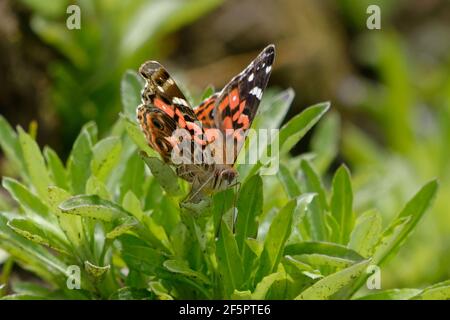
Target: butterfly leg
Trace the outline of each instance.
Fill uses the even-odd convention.
[[[185,201],[188,202],[190,202],[195,199],[198,195],[202,195],[203,193],[204,188],[207,186],[214,177],[214,175],[211,175],[205,182],[197,187],[196,187],[198,184],[198,179],[197,181],[196,179],[197,183],[193,183],[191,192],[188,197]],[[202,198],[198,199],[201,200],[201,199]]]

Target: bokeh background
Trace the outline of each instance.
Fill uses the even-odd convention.
[[[406,201],[428,180],[438,176],[440,183],[439,193],[432,207],[406,245],[382,270],[382,289],[398,287],[421,287],[450,278],[450,2],[446,0],[231,0],[82,0],[78,1],[0,0],[0,113],[13,125],[19,124],[35,135],[41,147],[48,143],[65,159],[81,126],[90,119],[96,121],[101,133],[107,132],[117,118],[120,110],[120,80],[126,69],[137,69],[146,59],[159,60],[191,94],[198,97],[207,85],[212,84],[219,88],[244,67],[267,44],[274,43],[278,49],[270,86],[282,88],[293,87],[296,96],[288,117],[293,116],[309,105],[330,99],[333,109],[325,121],[336,143],[312,138],[314,131],[293,151],[297,154],[328,146],[331,165],[318,168],[326,177],[343,161],[350,167],[356,196],[355,211],[360,212],[375,207],[388,221],[396,215]],[[81,7],[81,30],[66,29],[67,6],[74,3]],[[381,30],[368,30],[366,9],[372,3],[381,8]],[[0,153],[0,174],[16,175]],[[9,205],[9,199],[0,190],[0,209]],[[5,255],[0,252],[0,265]]]

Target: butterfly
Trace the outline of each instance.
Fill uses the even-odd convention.
[[[200,194],[209,194],[229,188],[237,183],[238,173],[234,166],[237,156],[245,141],[249,129],[257,113],[263,92],[267,85],[271,73],[275,52],[275,45],[269,45],[240,73],[234,77],[222,90],[211,95],[194,108],[190,106],[186,98],[173,79],[162,65],[155,61],[148,61],[140,66],[139,72],[145,81],[145,85],[141,95],[141,103],[137,108],[137,119],[150,147],[157,151],[164,161],[175,167],[178,176],[192,184],[192,188],[189,199],[193,199]],[[174,161],[174,154],[179,154],[182,148],[181,161]],[[206,153],[210,157],[203,157]]]

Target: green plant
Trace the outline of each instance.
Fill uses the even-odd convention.
[[[418,51],[413,44],[409,43],[397,32],[391,30],[379,34],[371,33],[364,34],[363,40],[372,50],[361,49],[358,53],[363,65],[376,70],[378,81],[367,81],[364,86],[366,94],[358,105],[362,118],[369,117],[373,133],[369,134],[358,125],[345,125],[342,137],[342,154],[353,169],[355,192],[358,196],[357,209],[377,208],[385,219],[392,219],[392,213],[399,209],[412,191],[430,177],[438,177],[440,184],[440,190],[430,213],[417,229],[416,235],[391,263],[387,267],[390,278],[385,280],[392,285],[401,286],[408,284],[422,285],[450,278],[450,221],[448,200],[447,196],[450,192],[450,167],[448,146],[450,137],[450,79],[448,75],[450,58],[447,51],[440,53],[432,52],[427,54],[439,56],[433,69],[429,68],[427,60],[411,54]]]
[[[3,178],[3,186],[17,202],[19,208],[0,212],[0,246],[10,254],[10,258],[39,277],[46,284],[41,286],[29,283],[10,283],[13,294],[3,297],[7,299],[52,298],[81,299],[103,298],[108,299],[353,299],[369,275],[366,271],[370,264],[380,265],[394,255],[424,214],[437,190],[437,181],[431,181],[421,188],[383,231],[380,215],[375,211],[354,214],[351,177],[347,167],[341,166],[334,175],[329,191],[314,166],[326,167],[330,157],[329,152],[315,144],[317,155],[313,163],[310,156],[291,157],[289,151],[329,109],[328,102],[312,106],[290,120],[279,130],[280,166],[277,176],[260,176],[258,170],[263,164],[239,166],[242,184],[240,191],[232,189],[215,194],[209,203],[181,210],[179,203],[188,192],[188,185],[177,179],[170,167],[158,160],[148,146],[134,119],[134,111],[138,103],[142,83],[135,73],[127,71],[122,82],[123,114],[105,138],[98,140],[96,124],[90,123],[84,126],[75,142],[66,165],[61,162],[56,153],[46,146],[42,152],[33,139],[21,127],[16,132],[0,117],[1,146],[10,161],[20,169],[22,182],[9,178]],[[254,126],[264,128],[279,127],[293,98],[292,89],[277,93],[269,91],[264,98]],[[410,299],[450,298],[450,285],[448,281],[423,289],[386,290],[365,298]],[[81,271],[81,290],[69,290],[66,283],[71,265],[79,266]],[[315,139],[319,141],[328,134],[335,118],[331,117],[320,127]],[[145,170],[145,162],[151,167],[152,175]],[[252,149],[252,137],[244,150]],[[144,162],[137,151],[145,152]],[[7,283],[7,275],[0,278]]]

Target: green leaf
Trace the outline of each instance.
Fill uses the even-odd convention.
[[[159,158],[153,157],[149,157],[141,152],[141,156],[161,186],[169,195],[174,196],[179,196],[183,193],[178,182],[178,177],[169,165],[163,162]]]
[[[49,229],[41,228],[30,220],[22,219],[12,219],[6,224],[16,232],[27,239],[37,243],[51,248],[63,253],[67,254],[65,241],[60,237],[62,236],[52,232]]]
[[[159,300],[173,300],[174,298],[170,295],[169,294],[168,290],[162,285],[160,281],[150,281],[149,286],[150,290],[157,296]]]
[[[428,183],[420,189],[414,197],[407,203],[405,207],[381,235],[374,249],[373,264],[380,265],[396,251],[405,239],[412,231],[431,203],[432,200],[436,193],[438,186],[436,179]],[[345,297],[348,297],[354,294],[364,283],[367,276],[362,278],[345,291]]]
[[[60,282],[62,276],[65,280],[66,265],[42,246],[28,240],[19,235],[13,231],[7,225],[7,218],[0,212],[0,243],[1,247],[10,253],[23,268],[37,274],[40,277],[49,282],[55,284]]]
[[[22,150],[24,157],[25,163],[31,182],[40,196],[45,199],[47,195],[47,187],[52,184],[46,168],[44,159],[38,146],[36,142],[20,127],[18,127],[19,140]]]
[[[122,199],[128,191],[131,191],[138,197],[142,196],[143,192],[143,187],[145,179],[145,164],[139,156],[134,147],[132,153],[125,162],[124,166],[124,170],[119,180],[120,199]]]
[[[12,291],[16,293],[17,294],[35,296],[46,297],[51,298],[49,297],[53,294],[51,290],[40,285],[34,284],[36,283],[18,281],[14,281],[12,284]]]
[[[152,295],[147,289],[138,289],[130,287],[123,287],[119,289],[108,299],[111,300],[150,300]]]
[[[348,242],[350,234],[354,225],[353,202],[353,194],[349,171],[343,164],[335,173],[332,184],[332,194],[330,204],[330,209],[333,216],[337,222],[339,227],[339,243],[344,244]]]
[[[356,262],[365,259],[355,251],[348,248],[342,245],[332,243],[322,242],[303,242],[287,245],[284,250],[284,255],[288,255],[293,256],[293,255],[312,254],[318,254],[331,256],[351,260]]]
[[[60,228],[62,229],[66,236],[69,241],[75,249],[81,251],[86,240],[85,239],[83,227],[82,218],[78,216],[73,215],[64,213],[58,208],[59,204],[68,199],[72,196],[66,191],[60,188],[56,187],[48,187],[48,196],[49,202],[52,207],[53,212],[57,213]]]
[[[145,237],[149,237],[151,242],[157,246],[155,247],[161,247],[165,249],[170,252],[172,251],[170,243],[164,228],[156,223],[152,217],[146,214],[142,211],[140,202],[138,198],[131,192],[133,191],[128,191],[124,198],[123,203],[123,208],[132,214],[132,215],[146,227],[144,231]]]
[[[133,119],[136,117],[136,109],[141,102],[141,92],[144,86],[144,81],[136,72],[131,70],[127,70],[123,76],[121,82],[121,96],[123,109],[124,113],[128,118]]]
[[[107,200],[111,200],[111,196],[106,185],[98,178],[94,175],[91,175],[86,183],[86,188],[85,193],[89,195],[97,195],[101,198]]]
[[[146,242],[143,241],[136,237],[127,234],[120,236],[120,240],[122,244],[122,252],[121,250],[122,257],[130,269],[140,273],[143,273],[147,275],[154,275],[156,271],[162,264],[165,258],[160,252],[154,249],[149,247]]]
[[[244,274],[244,279],[246,279],[246,285],[251,286],[254,277],[257,270],[256,268],[256,264],[258,261],[263,249],[263,244],[257,240],[252,238],[247,238],[244,244],[244,253],[242,257],[243,262]]]
[[[316,300],[331,299],[333,295],[346,286],[354,282],[366,269],[370,262],[370,260],[365,260],[355,264],[347,268],[332,274],[320,280],[308,288],[300,294],[294,299],[298,300]]]
[[[323,103],[317,104],[308,108],[298,115],[294,117],[280,129],[279,135],[279,139],[280,153],[283,154],[287,153],[293,147],[297,144],[300,140],[319,120],[330,107],[330,102],[325,102]]]
[[[22,176],[27,177],[27,173],[24,159],[23,158],[23,152],[16,133],[2,115],[0,115],[0,146],[6,156],[14,165],[18,171],[22,173]]]
[[[339,243],[339,238],[341,229],[337,221],[336,221],[335,217],[328,213],[325,216],[325,218],[326,228],[328,236],[328,241],[332,242]]]
[[[41,296],[32,295],[24,294],[11,294],[0,298],[0,300],[27,300],[25,301],[34,300],[45,300],[48,298]]]
[[[377,242],[380,237],[382,226],[382,219],[380,214],[374,210],[363,213],[356,221],[355,227],[351,234],[349,244],[348,242],[348,247],[354,250],[363,256],[367,258],[373,254],[373,249]]]
[[[416,195],[406,204],[405,208],[401,211],[397,217],[385,231],[376,250],[374,258],[374,263],[379,264],[383,263],[401,244],[415,227],[418,222],[429,207],[436,193],[438,185],[435,179],[422,187]]]
[[[411,298],[411,299],[416,300],[450,300],[450,280],[448,280],[431,286],[424,289],[416,295]]]
[[[57,226],[56,218],[50,211],[46,204],[45,204],[34,194],[29,191],[26,187],[15,180],[10,178],[3,178],[3,187],[10,192],[11,196],[24,208],[25,216],[37,226],[47,232],[56,234],[64,238],[64,236]]]
[[[291,199],[295,198],[300,195],[301,192],[299,187],[295,179],[290,171],[287,166],[281,163],[280,162],[279,172],[278,170],[277,176],[281,183],[289,199]]]
[[[264,245],[256,239],[249,238],[245,241],[250,250],[258,257],[260,256],[264,248]]]
[[[292,230],[290,238],[288,239],[288,243],[293,243],[311,239],[310,233],[308,231],[306,227],[306,222],[304,221],[313,200],[317,195],[316,193],[304,193],[296,198],[297,202],[297,206],[293,218]]]
[[[260,111],[255,118],[252,127],[258,129],[260,128],[265,129],[275,129],[279,128],[286,116],[288,112],[293,100],[295,96],[295,91],[291,88],[282,91],[270,97],[265,96],[270,92],[265,93],[260,107]]]
[[[94,175],[102,181],[105,182],[107,178],[120,158],[120,154],[122,147],[121,143],[120,138],[116,137],[108,137],[104,139],[99,141],[93,148],[93,156],[91,164],[91,170]]]
[[[158,205],[156,210],[152,212],[152,217],[156,223],[164,227],[167,234],[171,233],[180,220],[180,207],[178,201],[172,198],[165,196]]]
[[[203,91],[201,98],[201,100],[202,102],[209,98],[209,97],[215,93],[215,89],[214,86],[210,85]]]
[[[21,206],[25,209],[27,216],[37,216],[37,219],[41,218],[47,221],[51,221],[55,219],[50,213],[48,207],[43,203],[39,197],[31,192],[27,187],[20,183],[16,180],[11,178],[5,177],[2,181],[2,185],[10,194],[17,202]]]
[[[243,291],[235,290],[232,294],[230,298],[232,300],[251,300],[252,298],[252,294],[250,290]]]
[[[366,295],[367,296],[358,297],[357,300],[407,300],[415,296],[422,291],[419,289],[392,289],[390,290],[386,290]]]
[[[303,182],[302,192],[314,193],[318,194],[312,201],[308,208],[305,221],[307,228],[312,239],[322,241],[327,239],[326,221],[325,218],[328,208],[325,191],[321,180],[317,173],[307,160],[302,160],[300,165],[301,165],[302,172],[304,177]]]
[[[285,276],[284,274],[280,272],[276,272],[264,277],[256,286],[255,290],[250,297],[254,300],[261,300],[265,299],[268,292],[272,285],[275,281],[283,279]]]
[[[288,255],[287,255],[283,257],[283,265],[288,268],[287,269],[288,273],[293,274],[288,270],[294,271],[296,275],[299,271],[303,274],[308,275],[309,278],[315,279],[323,277],[318,270],[316,270],[311,266]]]
[[[62,162],[54,150],[47,146],[44,149],[44,153],[47,163],[51,178],[56,185],[61,188],[67,190],[69,189],[68,180],[68,175],[66,170]]]
[[[300,293],[309,287],[320,279],[324,277],[319,270],[315,269],[308,265],[296,260],[289,256],[285,256],[282,261],[283,261],[283,269],[287,271],[285,271],[285,279],[278,281],[278,285],[273,287],[274,295],[276,298],[277,294],[280,298],[289,299],[294,299]]]
[[[279,139],[278,134],[278,130],[271,129],[278,129],[287,113],[295,95],[294,91],[290,88],[281,92],[274,96],[266,96],[272,92],[268,90],[261,102],[260,110],[253,121],[252,127],[258,131],[250,131],[245,143],[236,161],[238,171],[243,182],[250,176],[254,175],[263,164],[270,165],[278,156]],[[251,164],[245,159],[251,159],[256,156],[257,164]],[[259,132],[260,127],[266,131]],[[266,144],[260,142],[268,140]]]
[[[232,233],[224,220],[221,224],[220,234],[216,246],[216,253],[219,271],[221,278],[221,283],[223,284],[224,288],[225,297],[229,297],[233,293],[235,289],[239,290],[244,281],[244,273],[242,259],[239,253],[239,250],[235,239]]]
[[[276,271],[284,250],[284,246],[291,232],[293,214],[296,207],[296,200],[294,199],[287,203],[278,213],[274,218],[271,224],[264,242],[264,248],[261,256],[260,265],[256,275],[256,281],[260,281],[265,276]]]
[[[373,264],[380,266],[380,261],[385,257],[388,252],[393,252],[392,248],[394,247],[400,235],[404,229],[408,224],[410,220],[410,217],[403,217],[395,220],[389,227],[381,236],[378,240],[377,244],[374,249],[374,253],[372,258]],[[362,286],[369,275],[366,275],[353,284],[342,292],[340,298],[349,298]]]
[[[199,272],[192,270],[185,261],[175,260],[166,260],[163,264],[164,267],[171,272],[174,273],[180,274],[186,277],[190,278],[194,280],[198,280],[205,284],[210,284],[210,282],[208,278],[203,274]]]
[[[419,191],[406,205],[397,217],[388,227],[383,233],[376,246],[373,260],[376,264],[380,265],[384,262],[396,251],[413,229],[430,205],[432,200],[436,193],[438,186],[437,182],[434,180],[422,187]],[[361,281],[352,288],[352,293],[356,291],[358,287],[362,285],[364,281]]]
[[[340,132],[340,119],[338,113],[334,112],[330,112],[323,120],[321,120],[317,127],[311,140],[311,149],[316,156],[313,161],[315,166],[321,174],[325,172],[338,153]]]
[[[95,195],[79,195],[81,196],[76,196],[64,201],[59,205],[59,209],[64,213],[77,215],[101,220],[109,222],[121,217],[128,215],[128,213],[119,206],[112,202],[104,200],[99,197]]]
[[[220,224],[224,215],[233,207],[236,197],[232,189],[228,189],[217,193],[213,195],[213,203],[212,214],[214,218],[214,224],[216,232],[219,232]]]
[[[311,163],[306,160],[301,160],[301,164],[300,164],[302,172],[304,176],[304,184],[305,190],[301,190],[304,192],[306,191],[312,193],[317,193],[317,198],[320,211],[328,211],[328,206],[326,198],[326,193],[321,179],[316,170],[312,167]]]
[[[237,203],[238,213],[235,229],[236,227],[236,242],[240,250],[241,255],[244,256],[244,252],[245,248],[244,243],[247,238],[256,238],[258,227],[258,218],[262,212],[263,200],[263,181],[259,175],[255,175],[245,182],[239,194],[239,197]]]
[[[85,189],[86,183],[91,173],[90,167],[90,163],[92,158],[92,146],[93,142],[91,136],[92,138],[92,124],[89,123],[83,127],[73,146],[71,153],[69,157],[68,166],[69,178],[70,176],[72,190],[74,194],[80,194],[84,193]]]
[[[95,278],[99,279],[103,277],[110,269],[110,265],[102,266],[97,266],[88,261],[85,261],[84,264],[85,269],[87,272],[87,273],[91,275]]]
[[[330,255],[312,253],[310,254],[298,255],[294,257],[298,261],[304,264],[310,265],[316,269],[320,269],[324,274],[331,272],[328,270],[341,269],[346,268],[354,264],[353,260],[347,258],[343,258]]]
[[[106,234],[106,238],[109,239],[114,239],[125,233],[132,230],[136,228],[137,224],[137,221],[132,217],[126,217],[121,219],[119,220],[121,220],[118,225],[114,227],[114,229],[110,231]]]

